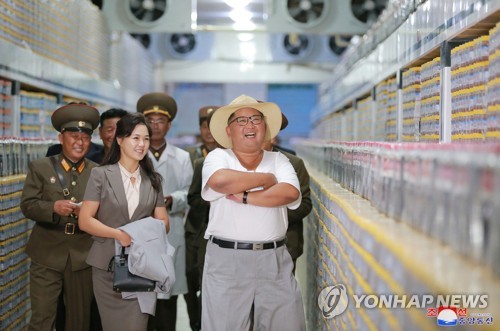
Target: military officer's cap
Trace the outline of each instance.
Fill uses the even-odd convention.
[[[177,111],[177,105],[174,99],[168,95],[164,93],[158,92],[154,92],[143,95],[138,101],[137,104],[137,112],[143,113],[145,115],[153,114],[155,113],[167,116],[171,122],[175,118]]]
[[[204,106],[199,109],[199,120],[200,126],[204,121],[208,120],[208,119],[213,112],[214,111],[219,108],[221,107],[219,106]]]
[[[100,116],[99,111],[95,108],[86,104],[80,103],[70,103],[55,110],[51,117],[51,121],[54,128],[58,131],[62,133],[65,131],[84,132],[91,134],[95,128],[99,125]]]

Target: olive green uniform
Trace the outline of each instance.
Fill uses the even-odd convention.
[[[62,187],[57,174],[49,157],[36,160],[30,163],[22,195],[21,209],[26,217],[36,222],[34,226],[25,251],[31,259],[30,276],[30,290],[32,313],[29,330],[51,330],[55,319],[58,297],[63,290],[67,309],[66,330],[88,330],[90,318],[90,303],[93,297],[91,269],[85,261],[92,242],[91,236],[78,229],[76,216],[63,217],[53,213],[55,201],[72,198],[79,203],[83,198],[86,186],[91,170],[95,165],[92,161],[85,159],[74,165],[60,155],[56,156],[57,163],[68,187],[69,195],[64,196]]]

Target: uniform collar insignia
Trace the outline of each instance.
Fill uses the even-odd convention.
[[[78,171],[79,174],[82,173],[85,168],[86,164],[85,159],[83,159],[76,163],[74,163],[66,158],[64,155],[61,159],[61,165],[66,172],[68,172],[74,168]]]

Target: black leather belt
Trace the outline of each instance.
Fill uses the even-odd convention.
[[[79,229],[77,224],[69,222],[64,224],[58,224],[42,222],[38,222],[37,224],[42,227],[51,230],[56,230],[64,232],[64,234],[70,235],[77,234],[81,234],[85,233],[85,232]]]
[[[249,250],[259,250],[272,249],[280,247],[284,245],[286,241],[286,238],[279,241],[268,242],[262,243],[257,243],[237,242],[219,239],[211,236],[210,240],[215,244],[222,248],[238,249]]]

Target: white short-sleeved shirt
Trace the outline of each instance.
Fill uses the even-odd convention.
[[[285,206],[277,207],[263,207],[236,202],[226,198],[224,194],[215,191],[207,185],[208,180],[217,170],[227,169],[250,172],[240,164],[232,149],[223,149],[217,148],[208,154],[204,162],[202,174],[202,190],[201,195],[203,199],[211,203],[208,227],[204,237],[208,239],[211,235],[220,238],[238,241],[259,242],[278,240],[285,237],[288,225],[287,208],[292,209],[298,208],[301,202],[301,196],[295,201]],[[282,153],[264,151],[263,159],[254,172],[272,173],[276,176],[278,183],[288,183],[294,186],[300,193],[300,185],[294,169],[288,159]]]

